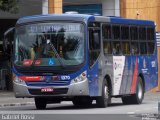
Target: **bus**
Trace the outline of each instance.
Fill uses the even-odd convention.
[[[121,98],[124,104],[141,104],[143,100],[145,92],[155,88],[158,84],[157,50],[155,36],[155,23],[152,21],[144,20],[128,19],[117,17],[111,17],[77,14],[53,14],[49,15],[39,15],[20,18],[15,25],[14,34],[12,66],[13,78],[13,85],[16,98],[34,98],[36,109],[45,109],[47,104],[54,103],[59,103],[62,101],[72,101],[75,106],[91,106],[94,99],[96,102],[97,107],[105,108],[111,103],[111,98]]]

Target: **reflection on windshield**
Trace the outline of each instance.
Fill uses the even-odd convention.
[[[57,56],[58,53],[58,55],[62,61],[64,65],[77,65],[81,64],[84,60],[84,29],[82,24],[76,23],[43,23],[39,24],[35,24],[18,27],[16,31],[16,35],[15,54],[15,63],[16,65],[25,66],[30,66],[33,64],[33,60],[35,66],[61,66],[60,60]],[[47,41],[50,41],[53,46],[54,46],[55,50],[54,51],[48,43],[47,45]]]

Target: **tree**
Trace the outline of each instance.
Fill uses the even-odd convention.
[[[0,0],[0,10],[12,13],[17,13],[18,11],[18,0]]]

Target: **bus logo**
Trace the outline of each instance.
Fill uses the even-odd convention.
[[[69,80],[70,78],[70,76],[61,76],[61,80]]]

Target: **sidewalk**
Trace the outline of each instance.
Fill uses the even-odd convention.
[[[34,99],[32,98],[23,98],[25,99],[21,98],[15,98],[14,93],[10,91],[0,91],[0,107],[11,106],[26,106],[24,105],[34,104]]]

